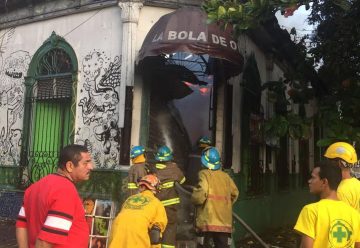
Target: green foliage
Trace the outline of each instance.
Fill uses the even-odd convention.
[[[288,79],[284,80],[280,79],[279,81],[269,81],[263,84],[262,88],[263,90],[267,89],[275,106],[275,116],[265,121],[263,126],[263,130],[266,138],[273,139],[287,135],[294,139],[308,139],[310,136],[310,130],[312,122],[312,118],[306,118],[288,111],[288,106],[293,102],[303,105],[313,98],[312,90],[307,88],[307,86],[298,82],[289,81]]]
[[[305,36],[296,46],[300,55],[292,74],[285,77],[291,80],[300,82],[300,89],[293,85],[291,95],[293,101],[300,104],[305,104],[307,100],[312,98],[313,92],[303,88],[304,82],[304,74],[308,73],[306,65],[317,65],[321,85],[317,85],[317,96],[320,107],[315,119],[317,123],[323,130],[322,134],[323,138],[317,144],[321,146],[325,146],[334,141],[339,140],[360,142],[360,115],[356,114],[360,112],[360,19],[360,0],[341,0],[323,1],[311,1],[312,5],[309,20],[309,24],[316,24],[316,31],[310,36]],[[309,9],[309,1],[280,0],[276,1],[266,0],[209,0],[204,3],[203,9],[208,13],[209,22],[217,22],[222,25],[232,24],[234,29],[238,33],[256,27],[270,18],[279,10],[283,13],[289,8],[294,10],[299,6],[304,4]],[[268,120],[265,126],[268,133],[280,136],[287,132],[294,137],[306,137],[306,131],[299,125],[289,128],[291,126],[286,109],[289,100],[285,97],[286,86],[281,82],[269,82],[263,86],[270,89],[269,96],[277,107],[277,116],[272,120]],[[311,39],[312,46],[309,51],[304,45],[304,39]],[[296,30],[292,29],[291,33],[296,35]],[[300,135],[303,131],[304,135]]]
[[[309,19],[310,23],[317,24],[316,34],[311,39],[314,45],[310,52],[319,67],[318,73],[325,86],[325,90],[321,95],[319,102],[320,107],[317,120],[323,128],[324,139],[318,142],[319,146],[327,145],[331,142],[340,140],[344,141],[360,143],[360,116],[357,114],[360,110],[360,42],[359,44],[360,36],[360,21],[358,17],[360,14],[360,0],[354,0],[346,1],[344,0],[332,1],[315,1],[312,7],[312,12]]]
[[[79,191],[84,198],[89,198],[108,199],[112,200],[118,203],[122,201],[125,197],[126,190],[127,184],[127,175],[123,172],[116,170],[96,170],[91,173],[90,180],[84,182],[78,183],[77,187]]]
[[[209,22],[219,22],[224,25],[228,24],[232,24],[235,30],[235,31],[239,32],[253,28],[274,15],[276,11],[280,10],[283,11],[287,8],[296,6],[300,3],[301,4],[308,4],[309,1],[305,0],[301,1],[291,0],[279,0],[275,1],[267,0],[252,0],[248,1],[236,0],[209,0],[204,2],[203,8],[208,14]]]
[[[354,142],[360,143],[360,119],[357,114],[360,110],[360,98],[356,95],[360,94],[360,90],[359,87],[354,85],[351,89],[341,90],[337,91],[333,94],[322,97],[319,102],[320,107],[317,115],[316,120],[323,129],[325,139],[320,141],[317,145],[321,146],[326,146],[332,141],[346,141],[350,143]]]
[[[276,115],[272,118],[268,120],[264,123],[263,129],[265,136],[269,139],[277,138],[279,137],[283,137],[287,135],[294,139],[307,139],[310,137],[310,133],[311,119],[304,119],[298,115],[292,114],[285,115]]]

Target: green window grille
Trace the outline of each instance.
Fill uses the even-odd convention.
[[[21,164],[25,168],[27,179],[25,184],[33,183],[48,174],[54,172],[57,166],[58,158],[60,149],[68,144],[72,143],[74,136],[74,103],[75,99],[74,95],[76,87],[76,77],[77,65],[74,52],[71,48],[61,37],[57,36],[53,33],[48,42],[43,45],[34,56],[30,65],[29,71],[29,75],[26,80],[25,116],[24,125],[24,137],[22,149],[22,159]]]

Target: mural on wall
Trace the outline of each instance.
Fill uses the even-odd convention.
[[[79,127],[76,133],[76,142],[86,145],[92,154],[97,168],[113,169],[118,165],[118,161],[120,146],[120,130],[118,126],[119,112],[119,96],[121,69],[121,56],[117,56],[112,59],[103,52],[95,50],[88,53],[82,60],[83,83],[80,92],[78,105],[81,109],[81,117],[82,125],[78,125]]]
[[[23,102],[25,89],[24,80],[31,58],[28,52],[20,50],[7,55],[7,46],[12,39],[15,29],[9,29],[3,34],[0,33],[0,84],[1,82],[0,92],[0,165],[4,166],[19,165],[20,160],[21,138],[22,131],[21,130],[23,119],[24,104]]]

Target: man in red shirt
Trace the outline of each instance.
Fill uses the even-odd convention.
[[[23,204],[20,210],[16,224],[16,235],[19,248],[79,248],[86,248],[88,245],[89,229],[85,219],[85,212],[76,188],[74,184],[89,179],[90,173],[93,168],[91,157],[87,149],[84,146],[72,144],[63,148],[60,154],[57,173],[48,175],[32,185],[25,191]]]

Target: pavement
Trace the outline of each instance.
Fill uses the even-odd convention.
[[[0,248],[8,248],[17,247],[15,231],[15,221],[1,220],[0,218]]]
[[[260,234],[261,238],[268,244],[270,245],[270,248],[294,248],[298,247],[297,242],[298,237],[290,227],[284,228],[271,230],[263,234]],[[15,233],[15,221],[11,220],[4,220],[0,219],[0,248],[13,248],[17,247]],[[249,237],[241,240],[236,246],[238,248],[263,248],[253,237]],[[186,247],[193,247],[188,245],[184,246],[179,244],[179,248]]]
[[[269,245],[269,248],[295,248],[299,247],[299,236],[293,231],[291,227],[287,227],[283,228],[270,230],[265,233],[259,235],[263,240],[265,243]],[[236,247],[239,248],[263,248],[263,246],[253,238],[249,236],[249,238],[244,239],[239,242]]]

